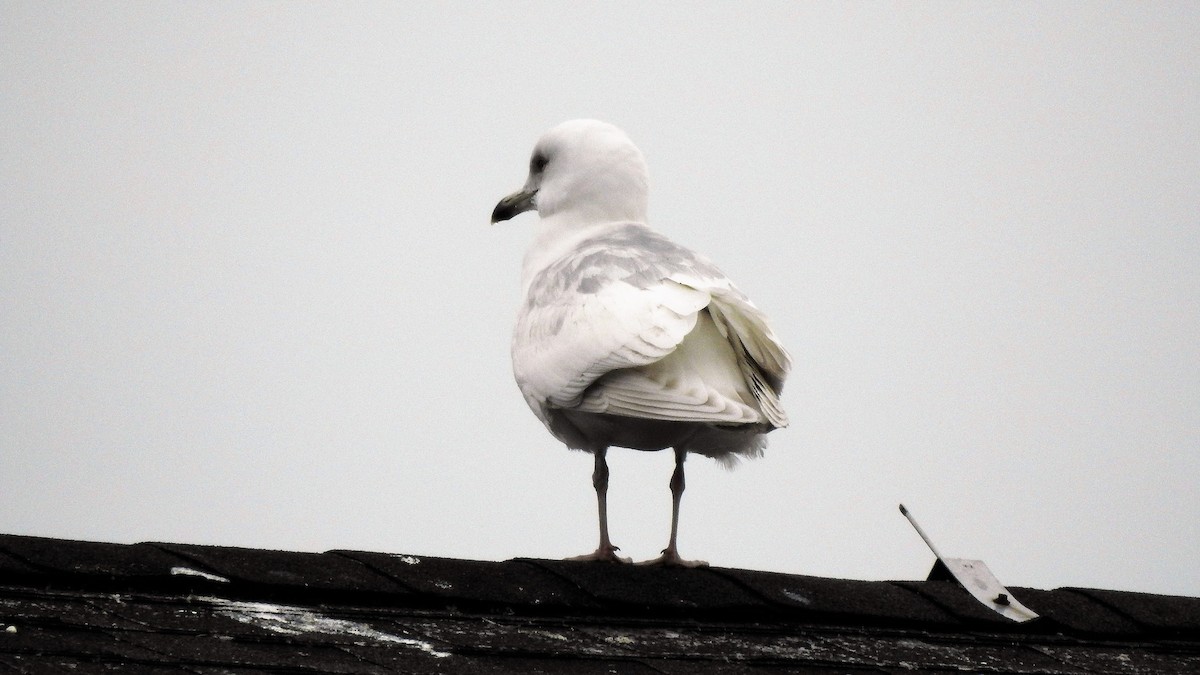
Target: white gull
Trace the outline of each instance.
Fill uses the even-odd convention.
[[[513,335],[512,356],[515,379],[528,405],[554,436],[568,446],[595,454],[593,480],[598,502],[600,541],[596,551],[579,559],[623,561],[609,538],[606,505],[608,478],[606,451],[611,446],[650,451],[673,448],[677,465],[670,481],[673,508],[670,539],[661,556],[649,563],[692,566],[704,563],[681,559],[677,547],[679,505],[684,486],[684,461],[689,451],[732,465],[738,457],[761,456],[768,431],[788,425],[779,397],[791,360],[761,312],[709,259],[671,241],[646,225],[648,175],[643,155],[619,128],[594,120],[572,120],[551,129],[535,144],[525,187],[500,201],[491,216],[494,224],[535,208],[540,217],[537,234],[525,257],[522,276],[524,298]]]

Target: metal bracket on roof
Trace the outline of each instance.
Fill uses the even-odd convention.
[[[941,555],[929,537],[919,525],[902,503],[899,509],[937,558],[926,580],[955,580],[984,606],[1013,621],[1023,622],[1038,618],[1038,614],[1021,604],[996,578],[982,561],[956,558],[948,558]]]

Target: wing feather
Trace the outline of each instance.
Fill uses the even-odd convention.
[[[617,224],[590,240],[585,240],[568,254],[531,277],[524,307],[519,314],[513,338],[513,371],[525,397],[533,404],[654,419],[786,426],[787,419],[778,398],[791,364],[788,356],[764,316],[712,263],[640,224]]]
[[[649,289],[639,289],[620,281],[614,281],[593,294],[571,293],[560,302],[540,307],[527,307],[518,318],[513,345],[513,361],[516,378],[526,396],[562,408],[576,407],[586,389],[602,376],[612,371],[643,366],[656,362],[674,350],[695,325],[697,312],[710,302],[707,294],[673,282],[667,282]]]
[[[610,372],[589,387],[577,409],[590,412],[599,412],[643,418],[728,424],[756,424],[763,418],[754,405],[753,395],[737,365],[732,345],[720,334],[708,310],[700,310],[694,328],[674,351],[655,362],[641,367]]]

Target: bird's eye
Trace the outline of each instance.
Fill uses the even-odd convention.
[[[549,160],[544,154],[537,152],[532,157],[530,161],[530,172],[536,174],[542,172]]]

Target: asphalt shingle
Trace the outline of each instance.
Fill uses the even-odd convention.
[[[832,579],[722,568],[668,569],[546,560],[478,561],[347,551],[320,554],[172,544],[107,544],[0,535],[0,673],[383,673],[686,673],[697,674],[968,672],[1054,675],[1200,672],[1200,599],[1089,589],[1011,589],[1015,596],[1043,617],[1018,625],[992,612],[951,581],[881,582]]]

